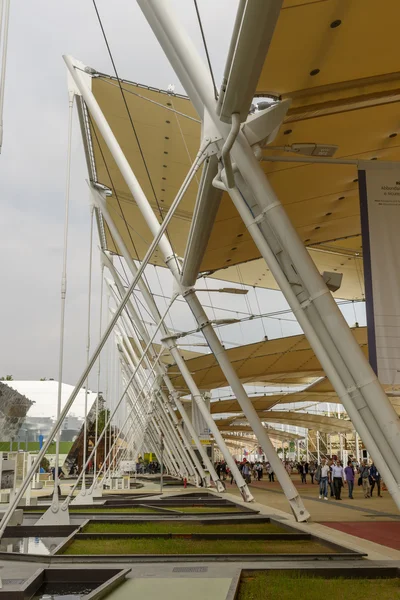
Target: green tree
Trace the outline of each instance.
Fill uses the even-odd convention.
[[[4,378],[4,376],[0,378],[1,381],[12,381],[14,380],[12,375],[6,375]]]
[[[98,435],[100,435],[104,429],[110,415],[110,413],[109,409],[104,409],[99,412],[98,417],[97,423],[98,425]]]

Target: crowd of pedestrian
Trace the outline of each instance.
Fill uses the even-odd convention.
[[[381,475],[373,462],[369,464],[367,459],[358,464],[356,460],[349,459],[345,468],[342,461],[336,458],[322,458],[320,464],[315,461],[284,461],[284,466],[290,477],[295,471],[300,475],[301,483],[305,484],[309,483],[318,485],[320,499],[328,500],[329,497],[342,500],[342,490],[347,487],[348,499],[354,499],[353,493],[355,484],[361,487],[365,498],[371,498],[376,487],[378,497],[382,497],[381,491],[382,487]],[[263,480],[264,474],[270,482],[275,482],[275,474],[269,461],[258,461],[252,462],[245,459],[235,462],[246,483]],[[234,477],[225,461],[219,461],[214,465],[219,478],[224,481],[230,478],[230,484],[234,483]]]
[[[353,494],[356,480],[358,486],[362,486],[363,493],[365,498],[371,498],[376,486],[378,497],[382,497],[381,490],[381,476],[374,463],[368,464],[368,460],[363,460],[361,464],[349,459],[346,467],[344,469],[342,461],[338,459],[327,459],[323,458],[317,468],[315,476],[316,481],[319,485],[319,499],[328,500],[328,494],[338,500],[342,500],[341,496],[342,488],[347,487],[348,495],[348,499],[354,499]]]
[[[160,472],[160,465],[157,461],[145,462],[142,460],[140,460],[136,462],[136,473],[139,474],[156,474]]]
[[[263,478],[264,474],[268,476],[270,482],[275,482],[275,475],[271,464],[267,461],[261,461],[251,462],[245,458],[241,461],[235,461],[238,468],[244,479],[248,484],[254,481],[259,481]],[[218,476],[223,482],[229,478],[230,478],[230,484],[234,483],[234,477],[225,461],[222,460],[214,464],[215,469]]]

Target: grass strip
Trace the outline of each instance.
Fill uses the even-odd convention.
[[[242,512],[239,507],[232,506],[228,506],[224,507],[218,506],[214,507],[210,506],[166,506],[164,507],[181,512],[186,513],[221,513],[238,512]]]
[[[201,524],[176,522],[178,523],[160,522],[126,523],[127,522],[98,523],[94,522],[88,524],[83,531],[85,533],[151,533],[180,533],[184,534],[189,533],[285,533],[286,530],[275,524],[266,522],[257,524],[244,522],[239,524]]]
[[[119,507],[106,508],[108,507],[100,508],[94,508],[72,508],[70,512],[73,513],[101,513],[105,514],[112,513],[154,513],[159,514],[162,512],[153,508],[145,507],[125,507],[117,508]]]
[[[307,576],[300,571],[288,572],[271,571],[262,573],[256,573],[242,577],[239,588],[238,600],[297,600],[301,599],[314,600],[320,600],[325,597],[331,600],[370,600],[374,599],[385,600],[400,600],[400,579],[347,579],[343,578],[327,579],[314,576]]]
[[[105,507],[92,507],[78,508],[70,507],[70,513],[104,514],[105,515],[113,513],[152,513],[161,514],[162,511],[159,511],[155,509],[144,507],[124,507],[120,508],[116,507],[109,508]],[[29,513],[42,513],[47,509],[38,509],[29,511]]]
[[[336,552],[317,542],[312,541],[252,540],[242,540],[233,542],[229,540],[218,540],[166,539],[161,538],[112,540],[99,538],[95,540],[76,540],[65,550],[64,554],[75,555],[97,555],[162,554],[166,555],[185,554],[306,554],[332,554]]]

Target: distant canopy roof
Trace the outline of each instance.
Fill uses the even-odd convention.
[[[338,398],[334,392],[322,394],[314,391],[312,386],[306,390],[302,392],[273,394],[264,396],[251,396],[250,399],[254,408],[258,411],[266,411],[279,404],[305,403],[312,404],[327,402],[333,403],[338,402]],[[240,413],[242,410],[238,401],[234,398],[230,399],[211,402],[210,409],[211,414]]]
[[[290,432],[279,430],[273,427],[267,427],[268,435],[270,439],[282,441],[298,441],[304,439],[304,435],[297,434]],[[228,433],[222,432],[225,440],[227,440],[244,443],[245,444],[258,444],[257,438],[253,434],[252,436],[246,435],[238,435],[234,432]],[[240,434],[244,432],[242,432],[236,432]]]
[[[288,411],[269,411],[264,417],[260,417],[262,421],[273,423],[278,423],[316,430],[327,433],[338,432],[349,432],[354,430],[354,426],[352,425],[351,421],[317,414]],[[217,425],[220,430],[225,432],[234,431],[240,432],[253,431],[245,418],[225,419],[216,420]]]
[[[334,144],[339,147],[336,158],[400,160],[400,148],[396,136],[399,124],[400,74],[400,53],[393,51],[392,40],[397,38],[400,7],[398,0],[386,0],[384,8],[374,0],[351,2],[347,0],[286,0],[281,11],[267,57],[253,95],[292,98],[292,104],[273,145],[282,146],[297,142],[318,142]],[[133,131],[118,85],[112,78],[101,74],[93,79],[93,91],[141,185],[160,220],[172,202],[198,150],[201,128],[194,106],[184,97],[123,81],[122,85],[137,136]],[[364,297],[357,174],[353,165],[321,165],[262,162],[264,170],[319,270],[338,271],[344,274],[342,286],[336,295],[343,298],[358,299]],[[200,266],[200,272],[213,272],[219,279],[276,289],[275,282],[228,196],[223,194],[208,244]],[[93,150],[93,178],[113,190],[113,196],[107,200],[110,212],[133,258],[143,258],[152,237],[97,128],[89,121],[87,135]],[[183,257],[194,209],[198,181],[194,181],[167,231],[177,254]],[[106,226],[106,245],[110,251],[119,252]],[[156,251],[151,262],[160,265],[165,263]],[[279,155],[280,151],[264,150],[264,156]]]
[[[303,334],[294,336],[259,342],[229,349],[226,351],[231,363],[242,383],[262,383],[276,382],[289,383],[293,382],[306,384],[315,382],[317,378],[324,376],[324,372],[307,339]],[[207,354],[186,361],[187,366],[197,386],[204,391],[227,386],[228,384],[214,354]],[[366,327],[352,329],[353,334],[366,356],[367,354],[367,332]],[[170,377],[176,389],[188,391],[182,376],[176,372],[176,368],[171,366],[169,370]]]
[[[250,396],[250,401],[260,416],[265,416],[265,411],[268,411],[279,404],[285,405],[299,403],[306,403],[310,407],[323,403],[342,404],[334,391],[328,392],[318,392],[319,383],[312,385],[302,392],[279,394],[274,394],[267,396]],[[238,401],[234,399],[211,402],[210,409],[211,414],[241,413],[242,409]],[[400,413],[400,396],[390,396],[390,389],[387,389],[391,403],[399,415]],[[324,386],[331,386],[327,379],[323,379],[320,383]]]

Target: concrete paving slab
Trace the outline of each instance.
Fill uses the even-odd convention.
[[[204,600],[204,598],[211,598],[214,600],[225,600],[227,595],[233,578],[197,578],[194,586],[192,577],[186,577],[184,578],[159,578],[155,579],[139,578],[128,579],[109,595],[107,600],[132,600],[132,598],[144,598],[148,600],[187,600],[188,596],[192,600]]]

